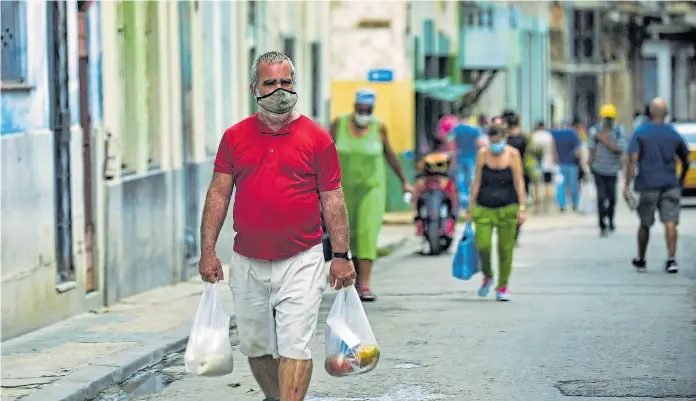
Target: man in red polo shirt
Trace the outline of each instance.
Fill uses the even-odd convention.
[[[219,146],[212,180],[207,194],[201,225],[201,247],[200,274],[205,281],[215,282],[223,278],[221,263],[215,253],[216,240],[225,218],[234,186],[236,193],[233,209],[235,240],[229,280],[235,301],[235,311],[241,350],[249,359],[251,369],[267,400],[299,401],[304,399],[311,376],[312,366],[310,347],[315,333],[322,294],[328,285],[338,289],[354,284],[355,270],[350,260],[348,224],[337,151],[330,134],[308,118],[293,111],[298,97],[294,89],[295,70],[292,61],[281,52],[269,52],[257,57],[251,72],[251,88],[261,111],[226,130]],[[326,272],[322,246],[321,209],[334,251],[331,267]]]

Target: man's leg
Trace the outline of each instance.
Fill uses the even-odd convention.
[[[633,265],[640,271],[644,271],[646,267],[645,257],[650,235],[650,229],[655,220],[655,213],[659,197],[659,191],[648,191],[640,194],[637,210],[640,220],[640,224],[637,236],[638,254],[638,258],[633,260]]]
[[[567,197],[567,193],[569,185],[569,179],[567,170],[565,165],[560,165],[560,173],[563,178],[563,182],[557,185],[557,199],[558,205],[561,210],[565,210],[567,205],[566,201]]]
[[[602,234],[605,234],[606,228],[607,209],[606,205],[607,201],[607,192],[606,177],[599,174],[593,172],[594,179],[597,191],[597,203],[598,213],[599,227]]]
[[[578,171],[579,171],[577,166],[573,164],[574,165],[568,165],[567,167],[569,171],[568,173],[571,178],[569,185],[570,193],[574,210],[578,209],[579,203],[579,198],[580,194],[579,187]]]
[[[678,273],[677,263],[675,259],[676,255],[678,235],[677,230],[677,226],[679,221],[681,188],[675,188],[663,192],[660,196],[658,207],[661,220],[665,226],[666,243],[668,251],[668,258],[665,267],[666,271],[670,273]]]
[[[235,300],[235,313],[240,343],[240,351],[249,358],[250,367],[253,375],[266,397],[273,398],[280,397],[278,370],[278,360],[273,358],[276,351],[276,330],[272,311],[270,307],[270,298],[272,263],[268,262],[255,260],[233,253],[229,274],[229,284]]]
[[[313,367],[310,348],[315,336],[320,305],[323,293],[329,285],[328,274],[328,264],[324,264],[322,245],[317,245],[309,250],[301,253],[287,260],[274,263],[271,298],[275,308],[275,318],[278,352],[280,356],[279,372],[280,392],[280,401],[303,401],[310,382]]]
[[[272,355],[268,355],[260,357],[248,359],[253,376],[264,394],[266,398],[277,399],[281,397],[280,389],[279,370],[279,359],[275,359]]]
[[[613,231],[615,230],[614,220],[617,195],[617,191],[616,186],[617,178],[616,174],[611,176],[605,176],[605,184],[607,196],[607,216],[610,230]]]

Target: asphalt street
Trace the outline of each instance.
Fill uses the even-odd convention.
[[[321,324],[313,349],[315,369],[307,401],[504,400],[599,400],[696,400],[696,208],[684,209],[680,231],[680,274],[668,275],[663,270],[665,251],[662,227],[655,227],[648,255],[648,273],[638,274],[629,263],[635,252],[636,219],[622,208],[616,233],[608,238],[600,238],[592,216],[583,217],[580,224],[522,231],[521,246],[517,248],[510,290],[513,299],[507,304],[476,297],[480,275],[468,282],[457,281],[450,276],[451,255],[427,257],[412,254],[418,248],[414,243],[379,263],[373,288],[381,298],[375,303],[365,305],[383,355],[377,369],[359,377],[333,378],[324,371],[324,330]],[[250,374],[246,360],[237,351],[235,373],[222,378],[201,378],[184,374],[182,365],[170,366],[167,373],[178,379],[162,390],[136,399],[154,401],[222,400],[261,401],[263,397]],[[322,306],[322,322],[334,298],[328,293]]]

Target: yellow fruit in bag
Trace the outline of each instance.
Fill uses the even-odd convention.
[[[363,345],[359,347],[356,353],[356,358],[358,359],[360,367],[365,367],[373,364],[377,362],[380,353],[378,347],[372,344],[367,345]]]

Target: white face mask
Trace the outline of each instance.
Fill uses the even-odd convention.
[[[372,118],[372,114],[367,115],[359,114],[355,114],[354,117],[354,121],[357,125],[361,127],[365,127],[371,122]]]

